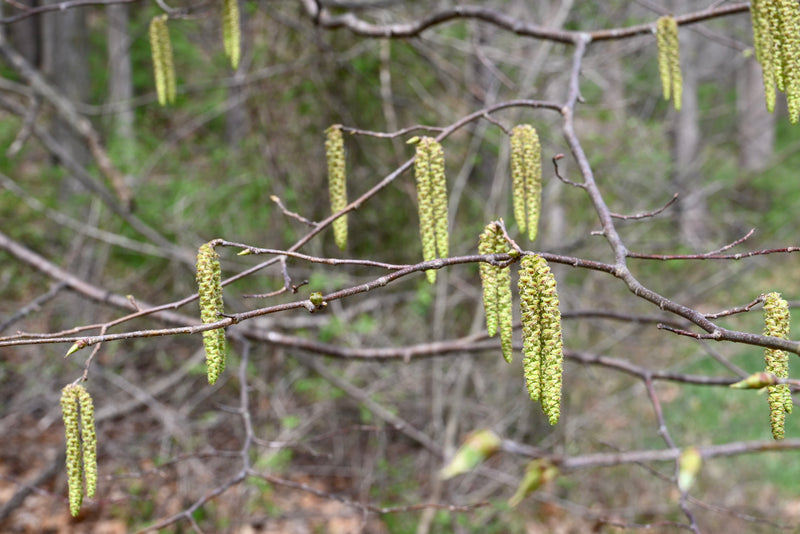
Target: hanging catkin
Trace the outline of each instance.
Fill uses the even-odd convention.
[[[330,126],[326,131],[326,139],[325,146],[328,174],[329,195],[332,213],[337,213],[347,206],[345,151],[341,125]],[[348,233],[347,213],[332,221],[335,244],[342,250],[346,248]]]
[[[538,225],[541,208],[541,182],[542,178],[541,159],[541,147],[537,132],[531,125],[525,124],[516,126],[511,130],[511,159],[512,193],[514,216],[520,231],[528,230],[528,236],[531,241],[535,240],[538,232]]]
[[[156,89],[159,104],[164,106],[168,103],[174,103],[176,95],[176,82],[172,48],[167,21],[167,15],[162,15],[153,18],[150,23],[149,33]]]
[[[84,476],[87,496],[92,497],[96,494],[97,475],[96,431],[95,426],[94,409],[91,397],[82,385],[70,385],[63,387],[60,401],[65,428],[66,446],[66,462],[68,481],[68,493],[71,516],[77,516],[80,510],[84,493]]]
[[[479,265],[483,291],[483,298],[488,334],[493,337],[499,329],[503,356],[506,361],[511,363],[513,355],[512,335],[513,331],[512,304],[510,266],[502,267],[482,261]],[[478,250],[480,254],[495,254],[508,252],[508,248],[499,224],[493,222],[487,225],[479,238]]]
[[[545,260],[539,256],[529,256],[522,257],[519,274],[519,286],[523,332],[523,369],[527,387],[532,401],[541,400],[543,410],[552,425],[557,423],[560,417],[560,408],[563,366],[563,349],[561,331],[561,319],[555,279]]]
[[[673,16],[667,15],[659,18],[657,22],[657,28],[658,64],[664,97],[666,101],[672,97],[674,108],[680,111],[682,100],[682,77],[680,65],[680,55],[677,23]]]
[[[233,69],[237,69],[239,64],[241,52],[241,40],[240,17],[238,0],[223,0],[222,9],[223,42],[225,54],[229,59]]]
[[[196,277],[198,285],[202,324],[214,323],[220,319],[220,315],[223,311],[223,305],[221,281],[221,267],[219,261],[219,257],[211,243],[206,243],[200,247],[197,256]],[[209,384],[214,384],[224,369],[226,361],[226,345],[224,328],[203,331],[203,339],[206,356],[208,379]]]
[[[790,318],[788,303],[775,291],[764,296],[764,335],[781,338],[788,339]],[[787,384],[767,385],[772,433],[775,440],[784,439],[784,431],[785,415],[791,412],[793,406],[790,389]],[[788,353],[784,351],[775,349],[764,349],[766,372],[771,373],[779,379],[788,379]]]
[[[424,261],[430,261],[438,257],[445,258],[449,253],[447,193],[443,150],[439,142],[429,136],[411,140],[416,144],[415,175],[417,190],[418,208],[423,257]],[[430,269],[425,272],[429,282],[434,283],[436,279],[436,270]]]

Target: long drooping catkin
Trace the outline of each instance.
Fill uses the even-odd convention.
[[[411,140],[416,143],[415,174],[417,189],[418,208],[423,257],[424,261],[430,261],[439,257],[447,257],[449,249],[447,194],[443,149],[437,141],[429,136]],[[434,283],[436,279],[436,270],[426,270],[426,275],[430,283]]]
[[[510,363],[513,357],[513,327],[510,267],[504,267],[483,262],[479,266],[483,291],[483,298],[488,334],[493,337],[499,329],[503,356],[506,361]],[[507,252],[508,248],[500,225],[494,222],[485,227],[484,232],[480,235],[478,249],[480,254],[494,254]]]
[[[325,145],[328,174],[329,194],[332,213],[337,213],[344,209],[347,205],[345,149],[341,126],[337,124],[330,127],[326,130],[326,140]],[[346,248],[348,233],[347,213],[332,221],[335,242],[342,251]]]
[[[790,318],[788,304],[778,293],[772,292],[764,296],[764,335],[781,338],[788,339]],[[786,413],[791,413],[793,406],[790,389],[787,384],[767,385],[773,439],[783,439],[785,418]],[[771,373],[779,379],[788,379],[788,355],[785,351],[774,349],[764,349],[766,372]]]
[[[560,408],[563,366],[563,348],[561,330],[561,319],[555,279],[545,260],[539,256],[529,256],[522,257],[519,274],[519,286],[523,332],[523,369],[527,387],[532,400],[541,400],[543,410],[551,424],[556,424],[560,417]]]
[[[238,0],[223,0],[222,11],[223,42],[225,54],[229,59],[233,69],[238,68],[241,52],[241,40],[240,17]]]
[[[221,280],[221,267],[219,261],[219,257],[211,243],[206,243],[200,247],[197,256],[196,277],[198,285],[202,324],[212,323],[218,321],[223,310],[223,304]],[[204,350],[205,348],[209,384],[214,384],[224,369],[226,361],[226,346],[224,328],[203,331]]]
[[[529,240],[534,241],[537,235],[541,206],[541,147],[537,132],[532,126],[525,124],[516,126],[512,129],[510,141],[511,149],[512,196],[514,211],[514,216],[518,226],[523,233],[527,228]]]
[[[70,510],[71,515],[77,516],[80,511],[84,492],[84,475],[87,496],[92,497],[96,494],[97,478],[96,434],[93,402],[90,395],[83,386],[71,384],[63,388],[60,401],[65,428],[66,444],[66,463],[68,479],[68,491]]]
[[[153,18],[150,23],[149,32],[152,58],[156,88],[159,104],[163,106],[169,103],[174,103],[176,95],[176,81],[171,41],[167,21],[167,15],[162,15]]]
[[[657,22],[657,36],[659,74],[661,78],[664,97],[666,101],[672,97],[675,109],[680,111],[682,100],[682,77],[680,65],[680,54],[677,22],[672,16],[668,15],[659,18]]]

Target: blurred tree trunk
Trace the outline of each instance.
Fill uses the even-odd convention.
[[[134,123],[134,112],[130,105],[133,94],[133,84],[130,51],[130,38],[128,30],[129,20],[129,8],[127,4],[108,5],[107,12],[108,24],[107,28],[109,77],[107,103],[116,105],[124,104],[122,108],[114,113],[111,126],[111,137],[121,144],[125,149],[122,155],[124,167],[130,168],[135,156],[134,135],[133,131]]]
[[[775,134],[775,114],[767,112],[765,102],[761,68],[754,58],[749,58],[737,72],[737,97],[738,127],[737,132],[739,151],[739,163],[742,169],[746,171],[757,172],[765,169],[768,165],[774,150]]]
[[[682,102],[681,110],[675,113],[672,134],[673,169],[672,181],[681,198],[676,207],[679,241],[696,249],[702,248],[708,237],[708,219],[707,194],[699,169],[699,157],[701,146],[701,139],[699,122],[697,62],[697,37],[692,31],[682,30],[680,34],[681,68],[683,81]],[[674,13],[684,13],[688,7],[686,0],[679,0],[674,3]]]
[[[14,47],[29,63],[36,66],[40,66],[41,62],[40,25],[38,17],[30,17],[6,26],[8,33],[8,38]],[[40,6],[38,0],[19,0],[19,4],[33,8]]]
[[[75,102],[86,102],[89,91],[88,40],[85,10],[79,9],[70,9],[46,14],[42,16],[43,24],[42,38],[43,42],[43,71],[48,78],[66,97]],[[53,123],[52,133],[56,140],[65,147],[76,161],[84,165],[89,163],[89,153],[85,141],[64,121],[57,117]],[[72,180],[66,180],[64,193],[73,193],[78,183]],[[55,0],[47,3],[57,3]]]

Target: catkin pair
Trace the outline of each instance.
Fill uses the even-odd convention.
[[[95,495],[97,483],[97,467],[96,434],[93,402],[90,395],[83,386],[71,384],[63,387],[60,401],[65,428],[66,444],[66,463],[68,479],[68,493],[71,516],[78,516],[82,502],[85,476],[85,483],[86,495],[91,498]]]
[[[346,174],[344,141],[341,126],[337,124],[330,127],[326,130],[326,139],[325,146],[328,174],[328,179],[330,203],[332,212],[336,213],[347,207]],[[332,221],[335,242],[342,251],[346,248],[348,232],[347,213]]]
[[[535,401],[541,400],[543,411],[553,426],[558,422],[560,415],[563,361],[563,350],[561,330],[561,319],[555,278],[544,259],[539,256],[526,255],[522,258],[519,273],[519,287],[523,332],[523,368],[527,386],[531,399]]]
[[[786,94],[790,120],[794,125],[800,118],[800,7],[795,0],[753,0],[750,7],[756,58],[761,65],[765,92],[767,109],[773,112],[775,104],[775,87]]]
[[[222,11],[223,41],[225,54],[229,59],[233,69],[237,69],[240,60],[241,50],[241,40],[240,17],[238,0],[223,0]]]
[[[430,261],[438,257],[446,258],[449,252],[448,211],[444,156],[441,144],[432,137],[422,137],[416,141],[415,175],[417,187],[418,207],[423,257],[424,261]],[[436,271],[431,269],[426,271],[427,278],[430,283],[434,283],[436,279]]]
[[[150,23],[149,34],[156,89],[159,104],[163,106],[174,103],[176,95],[176,81],[171,41],[167,24],[168,15],[161,15],[153,18]]]
[[[527,228],[528,236],[531,241],[535,240],[538,232],[538,225],[541,208],[542,171],[541,164],[541,146],[536,130],[531,126],[526,124],[515,126],[511,131],[510,143],[511,147],[511,167],[513,206],[514,216],[520,231],[524,232]]]
[[[196,275],[199,291],[199,300],[202,324],[206,324],[218,321],[223,310],[223,304],[221,280],[221,268],[218,255],[211,242],[200,246],[197,257]],[[214,384],[225,368],[226,358],[226,344],[224,327],[215,329],[203,331],[203,339],[206,356],[208,380],[209,384]]]
[[[764,335],[785,339],[789,339],[790,317],[788,303],[775,291],[764,296]],[[784,439],[784,426],[786,413],[791,413],[793,406],[790,388],[787,384],[767,385],[770,413],[771,427],[774,440]],[[765,371],[772,374],[779,379],[788,379],[788,353],[782,350],[770,349],[764,349],[766,367]]]
[[[669,100],[672,96],[674,108],[680,111],[682,100],[682,77],[680,65],[680,54],[677,21],[670,15],[659,17],[656,27],[656,33],[658,52],[658,60],[659,72],[662,84],[664,99]]]
[[[512,336],[513,332],[512,301],[510,267],[503,267],[482,261],[479,265],[483,291],[483,298],[488,334],[494,337],[499,327],[503,357],[510,364],[513,356]],[[501,226],[495,221],[486,226],[479,239],[478,250],[480,254],[495,254],[508,252],[508,247]]]

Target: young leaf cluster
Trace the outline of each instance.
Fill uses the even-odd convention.
[[[326,130],[326,139],[325,146],[328,174],[329,194],[332,213],[337,213],[347,206],[345,153],[344,143],[341,126],[337,124],[330,127]],[[346,246],[348,233],[347,214],[344,214],[332,222],[335,242],[340,249],[344,250]]]
[[[196,267],[196,279],[198,284],[201,319],[203,324],[213,323],[219,320],[220,315],[223,311],[223,303],[221,281],[221,268],[218,255],[211,243],[206,243],[199,248]],[[203,331],[203,339],[206,356],[208,379],[209,384],[214,384],[225,368],[226,358],[226,348],[225,333],[223,328]]]
[[[519,273],[519,287],[523,333],[523,368],[527,386],[531,399],[535,401],[541,400],[543,411],[553,425],[559,421],[562,382],[563,354],[560,311],[555,279],[545,260],[539,256],[526,255],[522,258]]]
[[[423,256],[424,261],[430,261],[438,257],[446,258],[449,252],[448,211],[444,156],[441,144],[432,137],[422,137],[416,141],[415,175],[417,188],[418,208]],[[426,275],[430,283],[434,283],[436,279],[436,270],[427,270]]]
[[[680,111],[682,100],[682,77],[680,65],[680,54],[677,22],[670,14],[658,18],[656,30],[659,72],[662,84],[664,99],[669,100],[672,96],[674,108]]]
[[[512,129],[510,141],[511,149],[511,167],[513,204],[514,216],[518,226],[523,233],[527,227],[529,239],[533,241],[537,236],[541,205],[542,172],[541,165],[541,146],[536,130],[531,126],[526,124],[516,126]]]
[[[93,403],[90,395],[83,386],[71,384],[63,388],[60,401],[65,428],[66,444],[66,462],[68,481],[68,493],[71,516],[77,516],[81,507],[85,486],[86,494],[90,498],[95,495],[97,483],[97,468],[96,435]]]
[[[491,264],[483,261],[479,266],[483,292],[483,298],[488,334],[494,337],[499,327],[503,357],[507,362],[511,363],[513,350],[512,341],[513,328],[511,283],[510,268]],[[493,254],[509,252],[501,226],[494,222],[486,226],[479,239],[478,250],[480,254]]]
[[[785,339],[789,338],[790,318],[788,304],[778,293],[774,292],[765,295],[764,310],[764,335]],[[785,415],[792,412],[793,404],[790,389],[787,384],[767,385],[771,425],[773,437],[777,440],[784,438]],[[766,371],[779,379],[788,379],[788,353],[782,350],[770,349],[764,349]]]
[[[751,5],[751,15],[756,58],[762,67],[762,72],[767,108],[771,113],[775,106],[775,87],[786,94],[790,120],[795,125],[800,119],[800,6],[795,0],[752,0]]]

